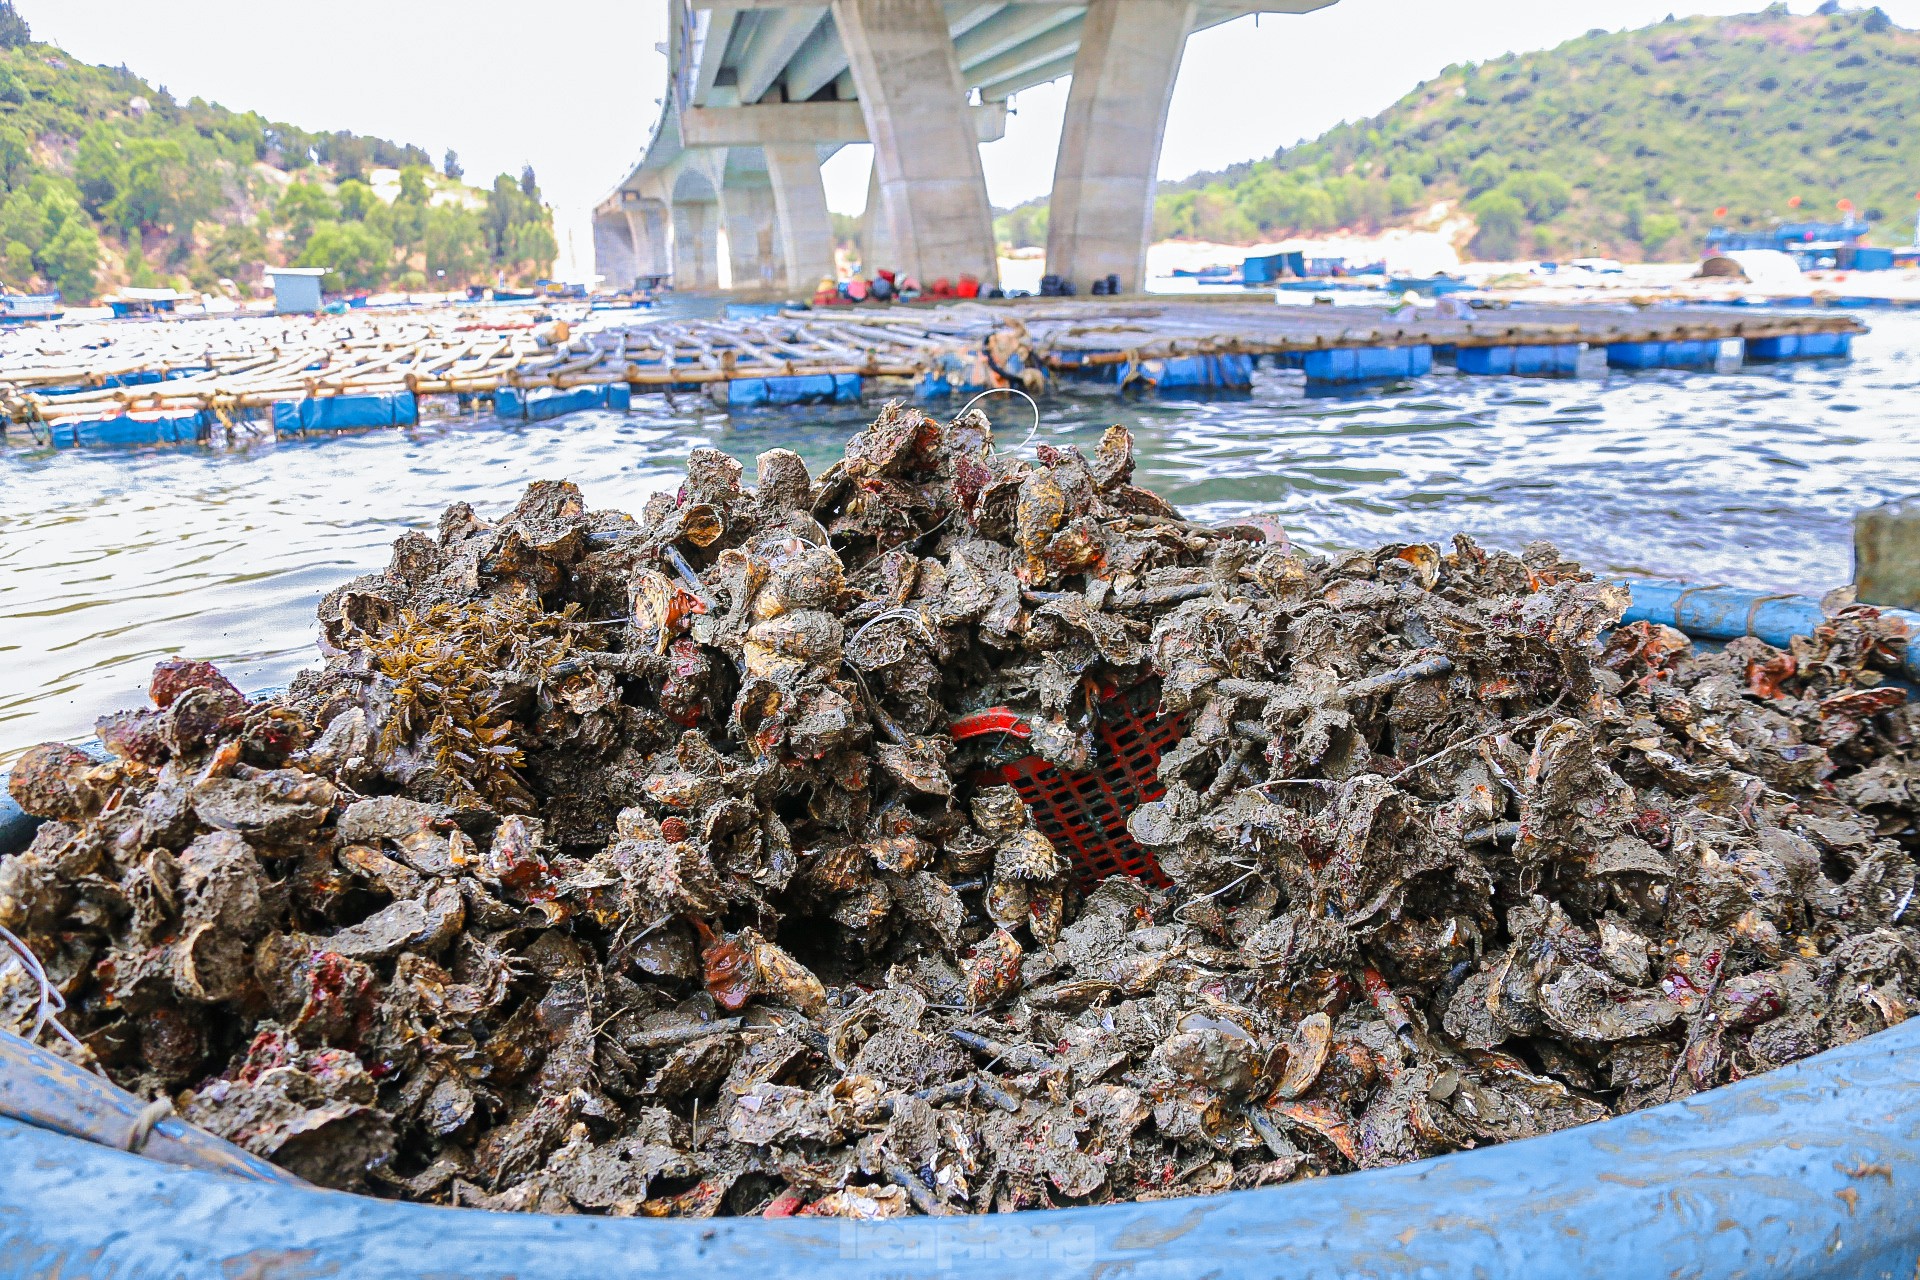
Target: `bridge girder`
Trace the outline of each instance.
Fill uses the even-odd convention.
[[[875,121],[911,94],[915,112],[964,110],[963,102],[929,98],[888,77],[888,60],[903,57],[897,48],[876,63],[863,43],[868,90],[893,99],[894,106],[863,101],[843,25],[850,31],[908,29],[943,46],[914,53],[933,80],[946,84],[951,76],[976,118],[968,130],[982,142],[1001,136],[1010,95],[1075,72],[1087,40],[1099,44],[1092,64],[1112,83],[1075,87],[1055,182],[1055,202],[1075,208],[1076,191],[1090,183],[1107,193],[1086,203],[1079,224],[1099,223],[1120,192],[1137,188],[1149,207],[1165,108],[1180,59],[1127,47],[1144,39],[1184,43],[1186,35],[1253,13],[1304,13],[1327,7],[1337,0],[829,0],[670,0],[669,81],[658,123],[644,155],[610,199],[663,186],[656,179],[683,170],[694,153],[713,148],[782,147],[781,174],[796,174],[808,145],[823,159],[842,145],[870,140],[885,151],[896,137],[929,138],[923,121],[902,130],[892,120]],[[1108,129],[1108,117],[1152,154],[1116,158],[1112,147],[1090,161],[1082,152]],[[888,200],[908,209],[916,196],[902,175],[913,166],[901,157],[876,158],[877,168],[891,172]],[[984,200],[951,195],[937,221],[983,217]],[[773,237],[788,247],[788,275],[822,258],[817,245],[793,253],[800,231]],[[947,186],[977,178],[979,168],[957,152],[946,159],[964,171],[938,180]],[[1128,255],[1105,250],[1066,256],[1075,263],[1120,261]],[[923,241],[911,226],[889,227],[889,241],[911,247]],[[792,205],[812,209],[812,177]],[[783,222],[811,234],[817,220],[810,216]],[[972,243],[940,232],[926,243]],[[1138,268],[1117,271],[1132,288]],[[932,270],[935,264],[896,264]]]

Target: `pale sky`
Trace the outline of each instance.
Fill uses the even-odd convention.
[[[460,153],[471,180],[533,163],[568,237],[585,253],[585,211],[624,177],[648,137],[665,81],[666,0],[328,0],[14,0],[37,36],[95,64],[125,65],[183,99],[197,95],[314,130],[345,129]],[[1242,19],[1191,37],[1170,113],[1160,170],[1165,179],[1267,155],[1341,121],[1375,114],[1448,64],[1551,46],[1595,27],[1638,27],[1675,12],[1734,13],[1760,9],[1762,0],[1341,0],[1320,13]],[[1068,80],[1018,94],[1006,138],[981,148],[992,200],[1006,206],[1047,192]],[[830,206],[857,214],[865,200],[869,149],[850,146],[825,166]],[[1920,0],[1880,0],[1894,22],[1920,28]],[[1810,12],[1817,0],[1793,0],[1794,12]]]

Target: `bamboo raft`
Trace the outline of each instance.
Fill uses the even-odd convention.
[[[1254,361],[1266,355],[1314,371],[1316,353],[1461,353],[1477,349],[1634,350],[1688,347],[1686,364],[1717,342],[1810,344],[1808,354],[1839,355],[1864,326],[1846,313],[1757,312],[1750,308],[1612,306],[1497,306],[1449,317],[1431,308],[1311,305],[1280,306],[1234,299],[1058,299],[850,310],[792,310],[766,317],[702,320],[594,318],[581,330],[498,312],[308,320],[244,318],[217,325],[154,324],[11,333],[0,347],[0,412],[9,428],[47,440],[80,442],[78,424],[174,418],[191,423],[196,436],[253,429],[262,419],[305,426],[310,418],[288,414],[287,406],[384,397],[416,414],[419,396],[495,400],[496,405],[625,406],[633,393],[703,391],[722,404],[845,398],[872,383],[898,383],[925,396],[1013,384],[1043,392],[1062,380],[1144,381],[1153,385],[1246,385]],[[1389,361],[1338,382],[1426,370]],[[600,388],[608,396],[553,400],[562,391]]]

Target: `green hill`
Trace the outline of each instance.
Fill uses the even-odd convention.
[[[1895,26],[1878,8],[1844,11],[1831,1],[1814,14],[1795,17],[1781,3],[1747,16],[1681,18],[1623,34],[1595,31],[1553,49],[1448,68],[1375,117],[1345,124],[1272,158],[1162,186],[1155,213],[1156,235],[1244,244],[1286,236],[1431,223],[1434,205],[1445,201],[1473,216],[1473,251],[1485,259],[1603,253],[1630,259],[1691,256],[1722,206],[1731,225],[1766,225],[1769,219],[1833,218],[1842,199],[1874,221],[1882,243],[1906,243],[1920,184],[1920,34]],[[1024,206],[1001,217],[1001,236],[1014,243],[1044,241],[1044,207]]]
[[[422,148],[344,132],[316,133],[193,98],[184,104],[124,68],[90,67],[50,45],[37,44],[10,2],[0,0],[0,281],[15,291],[58,289],[69,302],[82,302],[121,284],[213,289],[225,278],[245,289],[259,285],[265,264],[333,267],[333,288],[452,287],[506,273],[519,278],[547,273],[557,252],[551,222],[530,168],[518,180],[503,174],[485,191],[465,187],[453,152],[438,173]],[[398,170],[398,181],[371,185],[376,170]]]

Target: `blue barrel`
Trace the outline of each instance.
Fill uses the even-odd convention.
[[[0,1276],[110,1276],[117,1280],[236,1276],[560,1280],[582,1277],[749,1277],[753,1280],[1013,1280],[1116,1276],[1136,1280],[1526,1277],[1530,1280],[1775,1277],[1816,1280],[1914,1276],[1920,1246],[1920,1019],[1870,1038],[1694,1098],[1561,1133],[1384,1169],[1209,1197],[998,1215],[859,1222],[794,1219],[651,1220],[528,1215],[420,1206],[261,1182],[167,1165],[0,1118]]]

